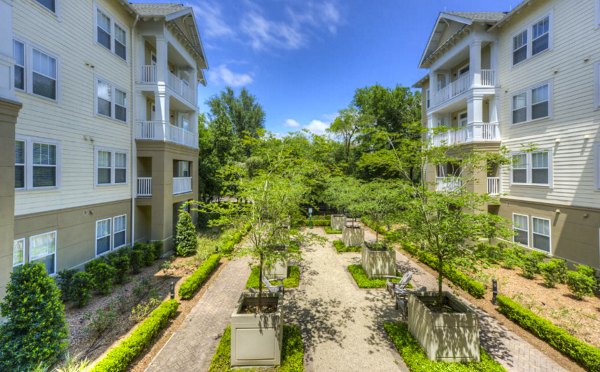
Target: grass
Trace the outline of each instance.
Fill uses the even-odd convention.
[[[364,270],[361,265],[348,265],[348,270],[351,274],[359,288],[385,288],[386,286],[387,279],[377,278],[369,278]],[[401,279],[393,279],[392,282],[396,283]],[[412,288],[411,282],[406,288]]]
[[[296,288],[299,286],[300,278],[300,268],[297,266],[288,266],[288,277],[283,280],[274,280],[269,282],[274,285],[279,285],[283,284],[284,288]],[[259,266],[252,267],[251,273],[246,284],[246,288],[258,288],[260,279],[259,276]]]
[[[335,248],[338,253],[351,252],[359,252],[363,249],[362,248],[361,246],[347,246],[340,240],[336,240],[332,242]]]
[[[334,229],[328,226],[326,226],[325,225],[324,230],[327,234],[342,234],[342,231],[340,230]]]
[[[303,363],[304,353],[301,334],[299,327],[292,325],[284,325],[283,334],[282,357],[282,365],[271,369],[272,371],[283,372],[300,372],[304,371]],[[250,371],[258,371],[257,369],[249,368],[240,368],[232,369],[230,365],[231,341],[231,330],[229,325],[225,330],[214,355],[208,372]],[[260,371],[266,370],[261,367]]]
[[[484,349],[480,348],[480,362],[461,363],[434,361],[429,360],[425,352],[417,341],[408,330],[407,324],[403,323],[388,322],[384,324],[384,329],[411,372],[428,372],[432,371],[441,372],[460,372],[483,371],[505,371],[504,367],[490,357]]]

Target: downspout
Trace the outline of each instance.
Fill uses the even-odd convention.
[[[134,128],[135,124],[135,109],[134,111],[136,97],[135,90],[135,82],[136,60],[135,56],[134,39],[135,28],[139,19],[139,15],[137,13],[132,25],[130,35],[131,65],[131,77],[130,100],[132,109],[130,111],[131,124],[130,129],[130,136],[132,143],[131,147],[130,164],[131,173],[130,177],[131,183],[131,240],[130,240],[132,247],[135,241],[135,206],[137,195],[137,153]]]

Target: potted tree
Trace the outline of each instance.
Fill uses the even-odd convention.
[[[344,230],[346,226],[352,221],[349,221],[344,211],[348,211],[348,207],[353,203],[358,200],[359,196],[357,192],[360,186],[360,182],[353,177],[345,176],[340,176],[334,177],[328,182],[322,196],[324,202],[339,212],[331,215],[331,228],[337,230]],[[351,223],[349,224],[352,226],[358,226],[357,224]],[[362,244],[362,240],[359,244]]]

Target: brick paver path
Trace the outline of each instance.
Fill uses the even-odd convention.
[[[178,329],[150,364],[146,371],[171,371],[175,372],[194,371],[207,371],[217,346],[219,339],[230,320],[231,314],[247,281],[250,271],[247,258],[233,260],[226,265]]]

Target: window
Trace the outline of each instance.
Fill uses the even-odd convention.
[[[551,229],[550,224],[550,220],[534,217],[532,217],[532,245],[534,248],[542,250],[546,252],[550,252],[551,246],[551,242],[550,233]]]
[[[118,248],[124,246],[126,243],[126,225],[127,215],[122,215],[120,216],[114,217],[113,222],[113,236],[114,248]]]
[[[53,12],[56,12],[56,1],[54,0],[37,0],[38,4],[39,3],[48,9]]]
[[[123,184],[127,183],[127,153],[123,151],[104,149],[97,149],[96,154],[96,185],[104,185]]]
[[[19,41],[13,40],[13,55],[15,60],[14,73],[14,87],[21,90],[25,90],[25,45]]]
[[[549,16],[548,16],[533,25],[532,30],[532,55],[535,55],[544,50],[548,49],[549,45],[549,33],[550,25]]]
[[[49,275],[50,274],[55,274],[56,270],[56,231],[29,237],[29,262],[39,262],[44,264]]]
[[[466,65],[458,69],[458,77],[459,77],[468,73],[470,68],[469,64]]]
[[[512,116],[513,124],[544,118],[550,116],[550,83],[545,83],[528,89],[512,96]]]
[[[426,108],[430,108],[430,91],[428,88],[426,91]]]
[[[522,153],[512,155],[512,170],[511,175],[513,184],[524,184],[545,185],[549,186],[551,183],[551,151],[537,151],[530,153]]]
[[[32,93],[52,99],[56,99],[56,81],[57,77],[56,72],[56,60],[44,53],[36,49],[33,49]]]
[[[18,138],[15,142],[15,189],[31,189],[40,188],[57,187],[59,174],[58,144],[53,141],[34,138]]]
[[[190,162],[188,161],[177,161],[177,168],[176,166],[174,177],[190,177]]]
[[[549,49],[551,45],[551,14],[550,14],[532,24],[528,25],[526,29],[522,31],[513,37],[513,52],[512,50],[513,66],[544,51]]]
[[[463,128],[467,126],[468,122],[468,114],[466,111],[458,114],[458,126],[459,128]]]
[[[111,247],[111,218],[100,220],[96,221],[96,256],[100,255],[110,251]]]
[[[24,264],[25,258],[25,240],[23,237],[22,239],[14,240],[13,247],[13,255],[12,266],[15,267]]]
[[[118,24],[105,12],[97,8],[96,13],[96,41],[101,45],[125,61],[127,58],[127,33],[126,29]]]
[[[33,142],[33,157],[32,161],[33,175],[32,183],[34,188],[39,187],[47,187],[56,186],[56,146],[51,144],[39,143]]]
[[[16,140],[15,143],[15,189],[21,189],[25,188],[25,142]]]
[[[96,98],[97,96],[96,112],[101,115],[116,119],[121,121],[126,122],[127,118],[127,94],[123,91],[115,87],[109,83],[101,79],[97,79],[96,84]]]
[[[513,241],[523,245],[528,246],[529,233],[528,220],[528,216],[526,215],[513,214],[513,226],[514,234]]]
[[[526,59],[527,57],[527,29],[519,34],[513,37],[513,65],[514,65]]]

